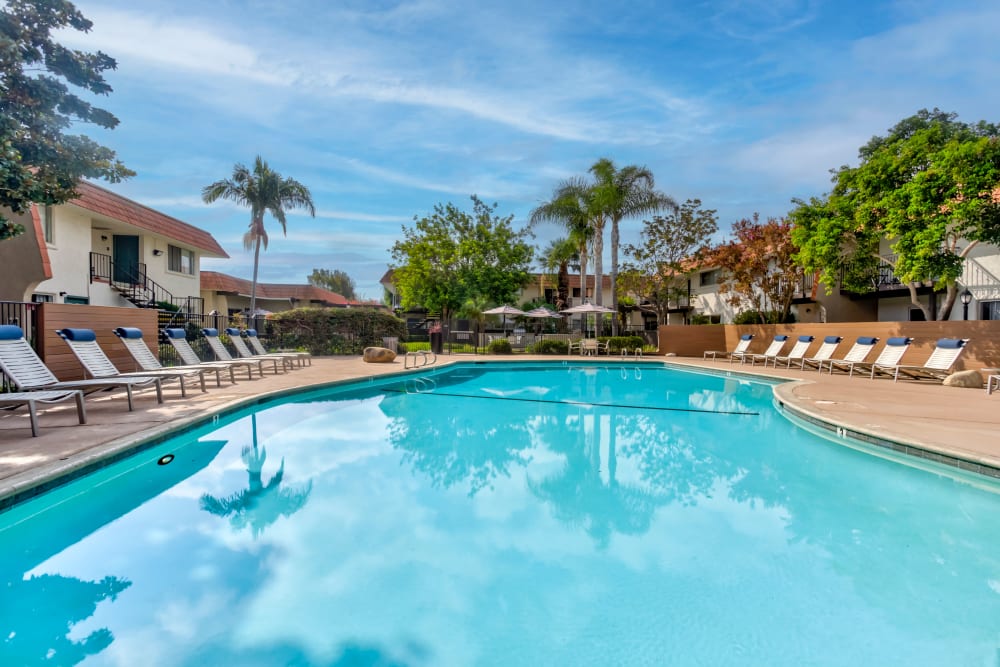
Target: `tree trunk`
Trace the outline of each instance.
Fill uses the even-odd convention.
[[[258,278],[259,258],[261,243],[260,236],[257,236],[255,243],[254,262],[249,315],[247,324],[250,326],[250,319],[254,317],[255,310],[256,292]]]
[[[917,291],[918,284],[911,281],[907,283],[907,287],[910,293],[911,299],[911,303],[920,309],[924,314],[926,321],[932,321],[936,319],[936,313],[921,303],[918,296]]]
[[[580,279],[581,299],[586,298],[586,283],[588,263],[588,255],[586,247],[586,243],[581,247],[580,258]]]
[[[603,305],[603,292],[602,288],[603,266],[603,220],[602,223],[595,227],[594,246],[594,272],[595,276],[594,295],[596,305]]]
[[[619,231],[619,221],[616,219],[612,219],[611,234],[611,294],[612,304],[611,306],[615,313],[612,319],[612,335],[616,337],[619,333],[619,319],[621,316],[618,311],[617,277],[618,271]]]

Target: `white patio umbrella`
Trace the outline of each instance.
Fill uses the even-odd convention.
[[[614,313],[612,309],[602,306],[590,303],[585,303],[559,312],[566,314],[582,314],[585,316],[591,314],[595,314]],[[596,335],[596,322],[595,324],[595,337]]]
[[[525,316],[535,318],[561,318],[564,316],[550,310],[543,306],[534,309],[525,313]]]
[[[515,307],[508,305],[503,305],[484,311],[483,314],[491,315],[496,314],[501,314],[503,317],[503,326],[504,332],[506,335],[506,315],[517,316],[526,316],[525,312]]]

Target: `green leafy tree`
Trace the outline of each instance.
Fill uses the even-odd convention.
[[[432,215],[415,219],[413,228],[403,227],[403,240],[397,241],[392,248],[394,279],[404,308],[423,307],[448,319],[471,298],[482,297],[494,303],[512,302],[518,293],[531,279],[529,269],[534,249],[526,240],[530,235],[529,230],[515,230],[511,224],[513,216],[496,216],[496,204],[489,206],[473,195],[473,210],[471,214],[461,210],[451,203],[436,205]]]
[[[957,282],[967,255],[979,242],[1000,243],[1000,133],[997,125],[984,122],[969,124],[957,121],[955,113],[922,110],[891,128],[885,137],[875,137],[859,150],[860,165],[853,167],[844,166],[834,172],[832,191],[827,197],[796,201],[790,216],[794,223],[793,237],[800,249],[799,260],[809,271],[817,271],[829,289],[840,280],[842,288],[856,292],[869,292],[876,288],[879,265],[889,265],[895,276],[908,288],[914,305],[922,309],[927,320],[948,318],[958,295]],[[918,289],[931,284],[947,293],[937,313],[918,300]],[[894,254],[887,256],[879,250],[887,243]]]
[[[619,258],[620,224],[623,219],[647,215],[666,210],[678,210],[677,203],[670,197],[655,190],[653,174],[648,168],[631,165],[618,169],[609,158],[601,158],[591,166],[590,171],[595,180],[591,193],[593,205],[600,213],[600,219],[611,222],[611,269],[610,278],[611,286],[612,310],[618,312],[618,292],[617,287]],[[603,250],[603,240],[595,244],[595,262]],[[618,318],[612,321],[612,335],[618,335]],[[599,235],[603,235],[603,221],[595,232]],[[599,297],[597,304],[602,303]]]
[[[115,152],[82,135],[63,134],[74,122],[89,123],[111,130],[120,122],[109,112],[93,105],[71,92],[68,84],[97,95],[107,95],[112,91],[102,73],[116,68],[116,60],[101,52],[91,53],[68,49],[52,40],[50,33],[68,28],[87,33],[93,25],[70,2],[63,0],[6,0],[0,10],[0,174],[0,206],[16,213],[27,211],[32,203],[57,204],[76,198],[76,185],[81,178],[101,178],[115,183],[135,174],[116,159]],[[0,241],[22,234],[24,227],[0,215]]]
[[[254,250],[254,265],[251,292],[250,313],[254,313],[256,309],[256,291],[261,247],[267,248],[269,239],[264,224],[264,215],[269,212],[281,226],[283,234],[287,236],[286,209],[303,208],[314,218],[315,209],[309,189],[294,179],[284,177],[272,170],[261,157],[257,155],[252,172],[242,164],[236,163],[231,178],[213,182],[203,188],[202,197],[206,203],[212,203],[220,199],[226,199],[251,209],[251,219],[243,240],[245,250]]]
[[[341,270],[336,270],[320,269],[314,268],[312,272],[307,279],[309,284],[327,289],[341,295],[350,300],[356,299],[355,284],[352,278],[345,272]]]
[[[656,216],[644,221],[639,243],[626,245],[624,251],[627,258],[619,285],[619,290],[636,294],[655,308],[660,324],[666,324],[672,303],[676,303],[678,296],[686,294],[687,276],[693,267],[707,252],[710,238],[717,230],[716,210],[701,209],[701,201],[697,199],[689,200],[668,216]]]
[[[756,212],[751,219],[743,219],[734,223],[732,229],[734,239],[715,248],[708,260],[722,270],[723,276],[719,292],[734,306],[756,311],[762,324],[789,321],[792,299],[802,283],[803,271],[796,261],[798,250],[791,237],[792,224],[789,220],[770,218],[762,224]]]

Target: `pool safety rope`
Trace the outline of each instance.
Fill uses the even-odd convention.
[[[706,409],[669,407],[606,403],[598,403],[568,400],[564,401],[511,397],[461,394],[431,391],[423,391],[411,392],[401,389],[386,387],[380,387],[381,391],[388,392],[414,395],[418,394],[424,395],[494,400],[501,400],[538,403],[554,404],[570,406],[636,409],[698,413],[745,416],[759,416],[760,412],[711,410]]]

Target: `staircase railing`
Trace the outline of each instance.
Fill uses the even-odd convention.
[[[957,282],[969,290],[978,301],[1000,299],[1000,279],[974,258],[966,257],[963,266],[963,271]]]
[[[192,300],[203,301],[198,297],[178,298],[147,275],[145,264],[139,263],[134,265],[116,264],[111,256],[90,252],[91,282],[98,280],[106,281],[132,303],[140,307],[156,307],[160,304],[167,303],[181,307],[189,305]]]

